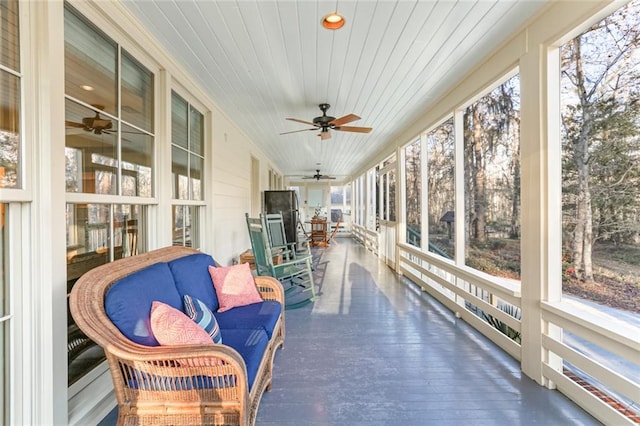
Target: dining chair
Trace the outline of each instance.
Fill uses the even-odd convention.
[[[334,239],[334,238],[339,231],[340,226],[341,222],[340,219],[338,219],[335,225],[333,230],[327,239],[327,243],[330,244]]]

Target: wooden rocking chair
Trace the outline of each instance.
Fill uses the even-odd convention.
[[[315,299],[315,287],[313,279],[312,262],[311,255],[293,258],[287,259],[283,257],[282,262],[277,264],[273,261],[274,255],[277,256],[281,253],[282,247],[276,248],[271,247],[267,230],[266,219],[262,214],[260,218],[251,218],[247,212],[246,217],[247,225],[252,247],[257,274],[271,276],[279,280],[285,289],[285,309],[292,309],[305,305]]]

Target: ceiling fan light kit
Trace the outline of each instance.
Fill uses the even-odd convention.
[[[321,131],[318,135],[323,140],[331,138],[331,134],[329,130],[343,131],[361,133],[368,133],[373,129],[369,127],[343,126],[343,124],[349,123],[360,119],[360,117],[354,114],[350,114],[337,118],[327,115],[327,111],[331,106],[327,103],[322,103],[318,105],[323,114],[320,116],[314,118],[311,122],[295,118],[285,118],[288,120],[306,124],[315,127],[306,129],[292,131],[281,133],[281,135],[305,131]]]

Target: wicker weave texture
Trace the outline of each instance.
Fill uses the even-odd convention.
[[[70,311],[78,327],[91,339],[104,349],[113,381],[119,412],[118,425],[253,425],[262,395],[271,385],[275,349],[284,345],[284,308],[265,353],[252,388],[249,394],[246,368],[243,360],[236,350],[223,344],[147,347],[128,340],[111,322],[104,309],[104,296],[114,282],[139,270],[159,262],[165,262],[199,252],[194,249],[176,246],[163,248],[102,265],[86,273],[76,282],[70,296]],[[264,300],[279,301],[284,307],[284,292],[281,283],[270,277],[255,277],[256,285]]]

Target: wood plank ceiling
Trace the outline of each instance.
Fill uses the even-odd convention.
[[[336,1],[317,0],[287,1],[263,0],[164,0],[160,1],[124,0],[126,6],[208,93],[218,106],[258,144],[284,174],[292,178],[313,174],[315,168],[342,180],[365,166],[428,108],[430,103],[449,90],[454,83],[518,29],[545,5],[545,1],[488,0],[468,1],[436,0],[432,1],[386,0]],[[332,131],[331,139],[321,140],[316,130],[279,135],[284,132],[309,128],[303,124],[285,120],[287,116],[309,121],[321,114],[319,103],[330,103],[328,115],[339,117],[353,112],[363,118],[348,125],[374,127],[370,134]],[[346,18],[346,26],[336,31],[325,30],[320,24],[322,17],[336,10]]]

